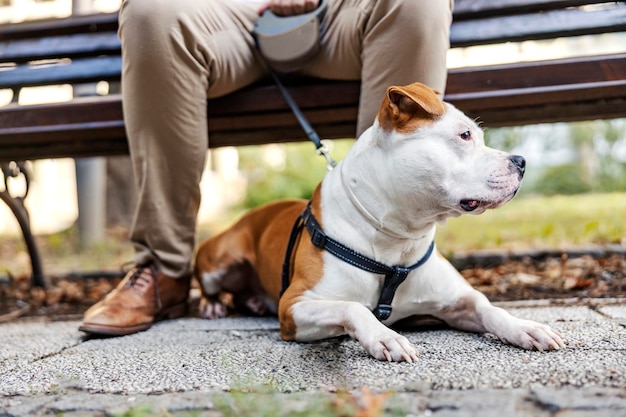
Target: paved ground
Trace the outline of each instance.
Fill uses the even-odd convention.
[[[121,338],[84,340],[77,321],[51,321],[32,319],[0,325],[0,416],[53,415],[76,416],[98,415],[303,416],[339,415],[346,416],[556,416],[626,416],[626,299],[615,299],[555,304],[546,300],[501,304],[515,315],[548,323],[565,334],[568,347],[558,352],[530,352],[503,345],[492,337],[439,329],[414,329],[401,331],[420,348],[420,360],[417,364],[379,362],[369,357],[357,342],[344,338],[311,344],[286,343],[279,339],[277,320],[270,318],[230,318],[212,321],[189,318],[157,324],[149,331]]]

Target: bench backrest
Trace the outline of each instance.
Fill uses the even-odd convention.
[[[626,116],[626,53],[607,56],[453,69],[449,72],[446,99],[473,117],[480,116],[488,127],[564,120],[579,120]],[[0,26],[0,89],[69,83],[74,85],[99,81],[119,82],[121,72],[121,54],[117,31],[117,13],[113,13]],[[567,0],[456,0],[451,36],[451,47],[491,44],[521,40],[551,39],[556,37],[626,31],[626,4],[622,2]],[[120,96],[113,95],[105,98],[81,98],[62,105],[29,106],[28,113],[15,104],[0,109],[0,159],[118,154],[127,152]],[[211,147],[301,140],[305,138],[278,90],[272,84],[262,83],[221,98],[209,101]],[[354,135],[360,83],[289,79],[290,90],[321,136],[327,138],[350,137]]]
[[[0,88],[16,88],[53,84],[119,80],[121,71],[121,58],[120,43],[117,36],[117,13],[104,14],[8,25],[0,25],[0,67],[5,67],[0,78]],[[451,29],[451,46],[456,47],[500,43],[512,41],[547,39],[566,36],[626,31],[626,6],[621,2],[607,4],[603,1],[559,0],[492,1],[486,0],[456,0],[454,22]],[[584,5],[588,10],[579,8]],[[598,10],[593,10],[595,4]]]

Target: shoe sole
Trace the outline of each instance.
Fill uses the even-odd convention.
[[[188,310],[188,306],[187,301],[167,308],[157,314],[152,322],[139,324],[134,326],[122,327],[111,326],[96,324],[83,323],[79,328],[79,330],[92,335],[105,336],[123,336],[132,334],[147,330],[155,323],[161,321],[180,318],[186,315]]]

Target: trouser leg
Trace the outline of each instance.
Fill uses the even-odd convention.
[[[130,236],[136,250],[136,264],[154,262],[166,274],[172,277],[189,275],[194,250],[196,221],[200,200],[199,184],[204,166],[208,144],[207,113],[207,97],[226,94],[258,80],[263,73],[254,56],[252,39],[247,32],[252,26],[256,13],[255,7],[225,0],[125,0],[120,13],[120,36],[122,43],[123,63],[122,86],[124,114],[138,195],[138,201]]]
[[[447,72],[446,57],[449,46],[449,32],[451,21],[452,2],[445,0],[336,0],[329,3],[320,52],[304,72],[309,75],[331,79],[362,80],[357,129],[357,136],[373,123],[387,87],[391,85],[401,85],[419,81],[443,93],[445,88]]]

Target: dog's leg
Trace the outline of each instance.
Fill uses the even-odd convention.
[[[562,334],[546,325],[529,320],[525,320],[517,318],[500,308],[493,306],[483,294],[471,288],[466,295],[459,298],[455,304],[443,310],[439,317],[445,321],[452,327],[462,330],[480,333],[492,333],[505,343],[515,345],[529,350],[536,349],[540,351],[558,349],[565,346]]]
[[[228,315],[228,308],[222,301],[220,297],[223,281],[229,276],[229,270],[225,268],[216,270],[197,273],[197,278],[200,284],[202,295],[199,305],[199,313],[202,318],[213,319],[221,318]]]
[[[266,295],[261,286],[255,270],[247,261],[239,262],[228,266],[202,272],[196,272],[203,292],[199,307],[201,317],[211,319],[225,317],[228,313],[227,307],[220,298],[220,293],[224,292],[232,294],[233,304],[236,309],[262,316],[269,311],[275,312],[276,308],[271,306],[276,304]]]
[[[383,324],[363,305],[356,302],[320,300],[304,300],[294,304],[290,310],[296,330],[294,339],[297,341],[308,342],[346,334],[360,342],[370,355],[380,360],[417,362],[417,350],[409,340]],[[281,323],[288,321],[281,318]]]

